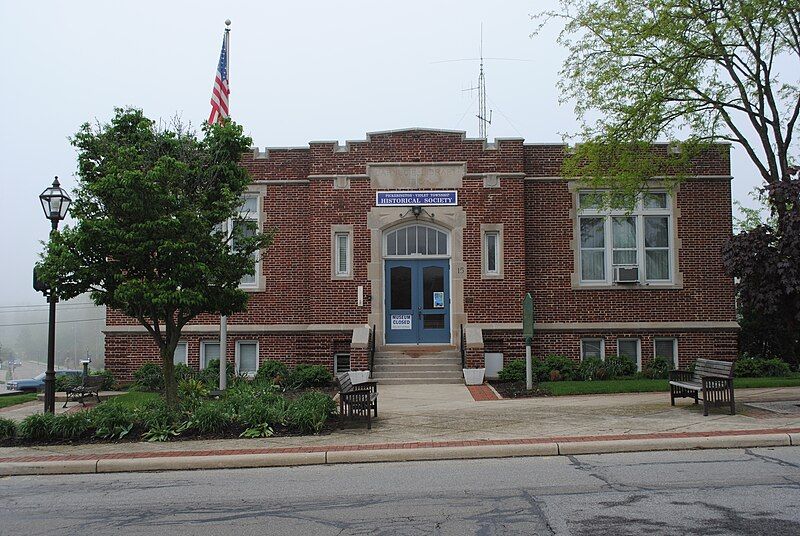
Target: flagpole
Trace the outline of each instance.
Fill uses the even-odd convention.
[[[226,391],[227,385],[227,316],[223,315],[220,318],[220,360],[219,383],[219,391]],[[230,46],[229,44],[230,26],[231,22],[229,18],[225,22],[226,27],[225,31],[226,65],[226,71],[228,79],[230,81],[229,70]],[[228,106],[230,110],[230,100]],[[228,114],[230,118],[230,111]]]

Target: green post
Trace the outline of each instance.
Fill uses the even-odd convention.
[[[531,349],[534,326],[534,319],[533,300],[531,294],[527,293],[523,301],[523,335],[525,339],[526,349],[526,387],[529,391],[533,388],[532,375],[532,364]]]

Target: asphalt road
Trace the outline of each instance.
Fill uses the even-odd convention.
[[[57,535],[82,534],[193,534],[206,536],[263,534],[344,535],[510,534],[641,535],[672,534],[693,535],[730,534],[782,536],[800,534],[800,447],[765,449],[641,453],[566,457],[426,462],[211,471],[23,477],[0,478],[0,534]]]

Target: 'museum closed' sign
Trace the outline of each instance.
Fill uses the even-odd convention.
[[[441,191],[380,191],[376,192],[376,206],[456,206],[458,203],[456,190],[443,190]]]

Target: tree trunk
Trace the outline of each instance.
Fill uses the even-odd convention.
[[[162,366],[164,378],[164,395],[167,406],[172,409],[177,409],[178,405],[177,382],[175,377],[174,362],[174,353],[178,342],[170,343],[163,347],[160,353],[162,362]]]

